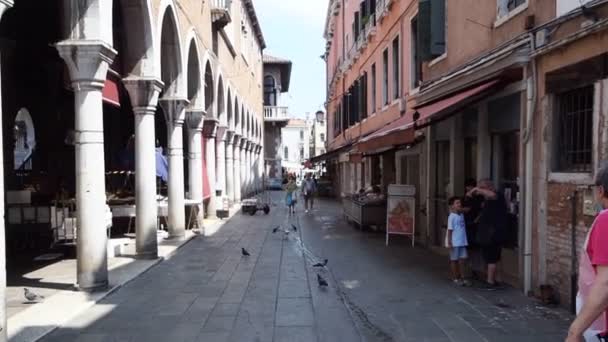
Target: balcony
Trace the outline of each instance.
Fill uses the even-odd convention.
[[[211,0],[211,14],[212,22],[215,27],[219,29],[224,27],[231,22],[231,14],[230,7],[231,9],[232,0]]]
[[[289,120],[288,115],[288,107],[284,106],[264,106],[264,120],[267,122],[286,122]]]

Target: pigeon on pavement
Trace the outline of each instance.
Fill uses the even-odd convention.
[[[44,299],[44,296],[40,295],[37,294],[31,291],[27,288],[24,288],[24,296],[28,301],[32,302],[36,302]]]
[[[318,285],[321,287],[327,287],[328,285],[327,281],[318,274],[317,273],[317,277]]]
[[[325,267],[328,263],[328,259],[324,259],[323,263],[317,263],[312,266],[314,267]]]
[[[241,251],[243,256],[250,256],[250,253],[244,248],[242,248]]]
[[[291,224],[292,227],[294,231],[297,231],[297,227],[293,224]]]
[[[277,232],[280,228],[280,226],[276,226],[278,227],[273,228],[272,232],[273,234]]]

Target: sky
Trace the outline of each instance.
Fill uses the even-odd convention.
[[[328,0],[253,0],[256,11],[267,46],[264,53],[279,57],[290,59],[293,63],[289,93],[282,94],[281,102],[285,105],[289,105],[291,116],[304,118],[308,111],[312,117],[317,110],[325,110],[323,105],[325,101],[325,63],[320,57],[325,51],[325,42],[323,36]]]

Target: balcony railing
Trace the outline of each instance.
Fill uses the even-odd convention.
[[[289,120],[288,115],[288,107],[284,106],[265,106],[264,109],[264,120],[267,121],[285,121]]]
[[[212,20],[213,24],[222,27],[226,26],[227,24],[231,22],[231,16],[230,9],[232,4],[232,0],[211,0],[211,8]]]

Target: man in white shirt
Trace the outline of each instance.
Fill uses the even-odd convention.
[[[302,192],[304,196],[305,202],[305,212],[307,213],[309,210],[309,202],[310,204],[310,210],[314,209],[313,208],[314,202],[314,194],[316,191],[316,185],[310,174],[307,174],[302,186]]]

